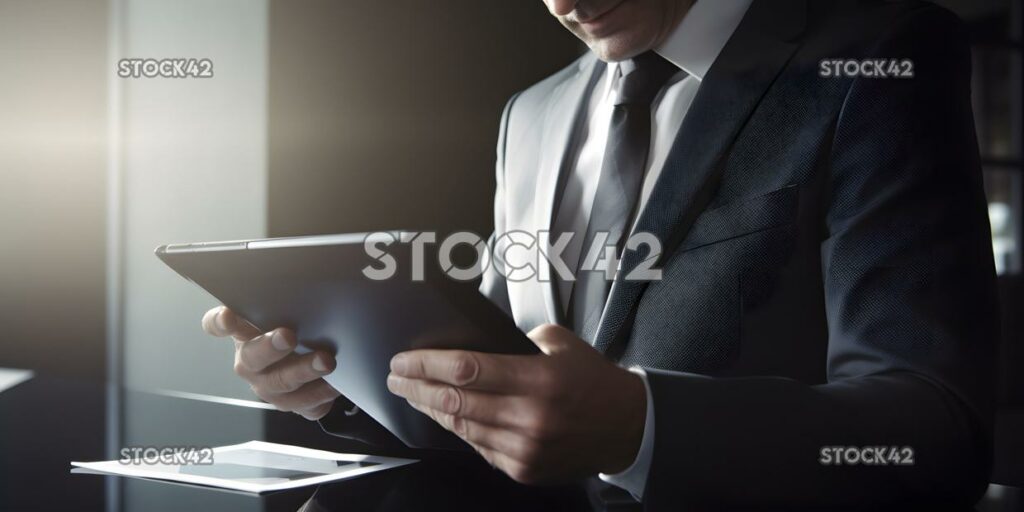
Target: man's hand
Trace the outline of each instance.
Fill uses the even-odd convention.
[[[407,399],[410,404],[465,440],[493,465],[521,483],[542,483],[563,481],[601,473],[617,473],[627,468],[635,458],[642,440],[646,410],[646,390],[640,377],[612,363],[568,330],[554,325],[544,325],[535,329],[528,335],[545,354],[534,356],[515,356],[451,350],[417,350],[398,354],[392,359],[388,387],[394,393]]]
[[[234,372],[250,383],[250,387],[257,396],[281,410],[295,412],[310,420],[320,419],[328,413],[339,393],[321,377],[332,372],[336,365],[334,357],[327,352],[316,352],[300,355],[293,352],[296,345],[295,335],[287,329],[279,329],[266,333],[260,333],[257,329],[225,307],[219,307],[207,311],[202,320],[203,329],[211,335],[221,337],[232,336],[235,344]]]

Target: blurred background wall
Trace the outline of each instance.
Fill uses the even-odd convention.
[[[121,229],[121,296],[113,301],[122,308],[124,382],[130,387],[172,389],[221,395],[251,396],[247,385],[230,372],[234,345],[228,340],[215,340],[202,333],[199,320],[207,308],[217,305],[205,292],[170,271],[154,255],[154,248],[166,243],[265,237],[266,228],[266,177],[268,4],[267,0],[121,0],[119,4],[120,55],[135,58],[178,56],[212,59],[213,78],[149,79],[123,79],[118,81],[118,160],[120,207],[116,211]]]
[[[267,41],[267,0],[119,0],[114,2],[112,51],[124,58],[195,57],[214,61],[213,78],[149,79],[116,79],[111,86],[113,129],[117,143],[112,149],[110,178],[119,184],[113,190],[111,247],[120,284],[109,296],[116,336],[110,342],[114,350],[119,350],[123,384],[132,389],[163,390],[252,398],[247,384],[232,374],[233,342],[210,338],[201,331],[199,319],[216,301],[169,270],[153,255],[154,247],[167,243],[266,236]],[[252,410],[247,420],[225,427],[204,416],[181,417],[180,411],[163,407],[130,392],[117,401],[121,421],[118,446],[170,445],[190,435],[229,444],[263,437],[261,410]],[[126,485],[121,496],[125,510],[177,510],[212,507],[224,510],[251,510],[255,507],[232,508],[234,501],[225,496],[221,505],[157,499],[160,492],[173,495],[174,489]]]
[[[0,327],[0,367],[43,368],[73,376],[104,375],[105,249],[105,208],[107,120],[107,83],[110,78],[106,65],[107,29],[106,0],[1,0],[0,5],[0,161]]]
[[[486,234],[491,228],[495,146],[501,111],[511,95],[565,66],[585,49],[548,14],[540,2],[448,0],[442,3],[407,0],[382,2],[362,1],[307,0],[302,2],[273,1],[270,6],[269,171],[268,232],[273,236],[394,229],[471,230]]]

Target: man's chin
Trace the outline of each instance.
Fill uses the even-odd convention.
[[[649,45],[639,44],[630,38],[612,38],[604,38],[590,42],[589,47],[600,60],[607,62],[618,62],[632,58],[650,49]]]

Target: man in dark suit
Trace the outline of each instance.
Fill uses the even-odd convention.
[[[993,262],[969,97],[970,57],[964,29],[952,14],[924,2],[765,0],[546,0],[549,10],[592,49],[563,71],[516,95],[505,107],[498,144],[494,253],[503,257],[485,273],[482,291],[507,311],[543,351],[540,356],[505,356],[453,351],[415,351],[395,356],[387,386],[474,447],[484,458],[520,482],[537,483],[595,475],[628,491],[648,507],[930,507],[971,505],[985,488],[991,455],[992,371],[996,333]],[[334,366],[328,357],[290,354],[295,339],[282,330],[255,338],[229,311],[218,309],[204,319],[209,332],[238,337],[237,369],[264,399],[315,420],[327,415],[337,395],[318,378]],[[526,244],[509,233],[568,235],[564,245]],[[629,279],[630,273],[653,262],[662,274],[657,279]],[[618,271],[610,282],[602,270]]]

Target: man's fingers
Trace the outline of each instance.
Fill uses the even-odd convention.
[[[340,394],[331,385],[321,378],[307,383],[291,393],[277,394],[270,394],[265,392],[260,388],[254,389],[260,397],[273,405],[279,410],[300,413],[312,413],[323,406],[332,404]]]
[[[427,415],[446,429],[454,433],[467,442],[493,466],[503,471],[517,481],[526,482],[533,480],[535,476],[531,469],[540,453],[540,447],[533,442],[510,431],[463,419],[412,403],[414,408]]]
[[[313,352],[303,355],[285,359],[273,365],[264,371],[250,377],[250,381],[262,392],[272,395],[294,392],[307,383],[321,378],[333,371],[336,365],[334,357],[324,352]]]
[[[392,393],[404,397],[412,404],[474,421],[502,427],[519,427],[525,415],[518,413],[521,409],[518,397],[507,396],[457,388],[446,384],[422,380],[410,379],[391,374],[387,380],[387,386]]]
[[[203,329],[207,334],[218,337],[227,336],[229,333],[222,332],[219,326],[215,323],[216,317],[220,314],[220,310],[224,308],[220,306],[209,310],[203,315],[201,323]]]
[[[546,355],[550,355],[571,350],[575,348],[582,348],[588,346],[571,331],[561,326],[554,324],[543,324],[532,329],[526,336]]]
[[[308,420],[313,421],[319,420],[328,414],[333,407],[334,401],[332,400],[310,409],[294,411]]]
[[[286,329],[278,329],[238,344],[236,358],[236,363],[242,367],[237,370],[244,370],[239,373],[257,373],[282,360],[294,350],[296,343],[294,335]]]
[[[430,380],[449,384],[463,388],[506,394],[512,394],[528,389],[531,371],[534,365],[523,364],[523,358],[533,358],[539,356],[521,356],[499,355],[457,350],[415,350],[398,354],[391,360],[390,367],[392,372],[401,377]]]
[[[231,336],[239,340],[249,340],[261,334],[260,331],[246,321],[239,317],[226,307],[221,306],[212,309],[206,312],[202,320],[202,324],[204,331],[214,336],[221,337]]]
[[[336,363],[332,355],[322,352],[297,355],[293,352],[297,343],[294,334],[285,328],[262,334],[252,325],[224,306],[220,306],[207,311],[202,318],[202,328],[210,335],[221,337],[234,337],[236,347],[235,372],[251,383],[253,390],[259,397],[283,411],[293,411],[311,420],[319,419],[328,413],[339,393],[322,378],[334,370]]]

